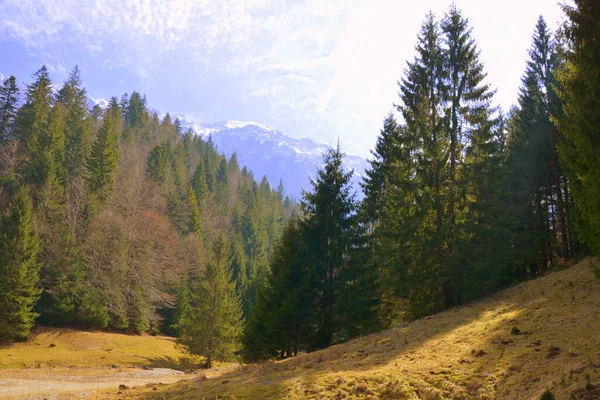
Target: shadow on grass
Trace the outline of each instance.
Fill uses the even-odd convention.
[[[314,353],[304,354],[283,361],[249,365],[217,375],[207,370],[200,379],[147,396],[156,399],[212,398],[216,396],[251,399],[276,398],[324,398],[333,393],[337,381],[342,385],[350,379],[374,379],[378,376],[387,375],[409,380],[416,379],[422,384],[441,389],[449,381],[459,387],[454,389],[464,397],[508,395],[504,398],[533,398],[559,378],[555,373],[583,363],[586,357],[596,357],[600,354],[591,337],[600,330],[600,323],[593,305],[600,304],[600,283],[581,267],[562,271],[540,279],[523,283],[466,306],[459,307],[385,331],[358,338]],[[581,384],[574,380],[564,384]],[[580,332],[574,337],[572,332]]]
[[[196,371],[202,369],[202,360],[193,357],[187,356],[182,356],[177,358],[169,356],[160,356],[162,357],[148,358],[149,357],[144,358],[146,365],[151,368],[167,368],[187,372]]]

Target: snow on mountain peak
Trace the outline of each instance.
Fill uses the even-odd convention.
[[[248,127],[255,127],[261,130],[269,132],[273,132],[274,130],[266,126],[256,122],[248,121],[242,121],[229,120],[225,121],[209,123],[198,123],[192,122],[188,124],[196,131],[196,133],[202,136],[206,136],[211,135],[218,132],[236,129],[240,129]]]

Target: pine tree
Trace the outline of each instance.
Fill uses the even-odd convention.
[[[5,80],[0,88],[0,145],[6,144],[14,138],[13,130],[15,118],[18,106],[19,89],[16,84],[16,78],[12,76]]]
[[[181,335],[178,342],[185,346],[190,353],[201,355],[206,358],[206,367],[211,368],[213,360],[230,360],[239,349],[241,330],[241,312],[240,303],[235,291],[235,286],[231,278],[231,262],[229,249],[223,237],[219,236],[215,241],[212,247],[211,257],[200,279],[196,281],[190,289],[191,303],[188,313],[181,317],[178,325]]]
[[[65,154],[66,169],[70,178],[82,176],[86,168],[86,163],[92,144],[92,121],[87,104],[87,96],[86,91],[82,86],[81,79],[77,65],[70,73],[69,78],[57,94],[57,101],[61,103],[65,110],[65,116],[66,128],[65,135],[66,139]]]
[[[102,124],[92,145],[92,149],[89,157],[87,161],[87,173],[86,177],[89,185],[90,191],[98,196],[101,201],[105,199],[112,189],[112,185],[115,178],[115,174],[118,167],[118,141],[121,135],[122,127],[121,112],[116,99],[113,97],[105,113]]]
[[[5,212],[0,218],[0,341],[23,340],[27,338],[37,316],[33,311],[33,307],[41,292],[38,286],[40,266],[37,261],[39,244],[34,225],[34,219],[32,203],[27,191],[23,188],[17,193]]]
[[[564,116],[555,112],[554,117],[562,138],[559,144],[560,157],[570,179],[570,189],[576,206],[578,230],[582,238],[595,255],[600,255],[600,179],[600,101],[600,63],[598,58],[600,53],[600,4],[593,0],[575,0],[573,6],[563,4],[563,9],[567,15],[568,19],[563,27],[563,33],[567,40],[566,64],[559,70],[558,76],[561,87],[559,95],[564,104],[563,108]]]

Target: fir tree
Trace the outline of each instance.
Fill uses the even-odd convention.
[[[23,340],[27,338],[37,316],[33,311],[33,307],[41,292],[38,286],[40,266],[37,261],[39,244],[34,225],[34,219],[32,203],[27,192],[24,188],[17,192],[8,208],[0,218],[0,332],[0,340]]]

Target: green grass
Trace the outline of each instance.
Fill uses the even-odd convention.
[[[180,349],[176,345],[172,338],[147,336],[134,336],[121,334],[98,332],[84,332],[67,329],[45,328],[38,328],[33,333],[28,341],[0,347],[0,369],[45,368],[88,368],[111,367],[163,367],[181,369],[186,367],[192,360]]]

